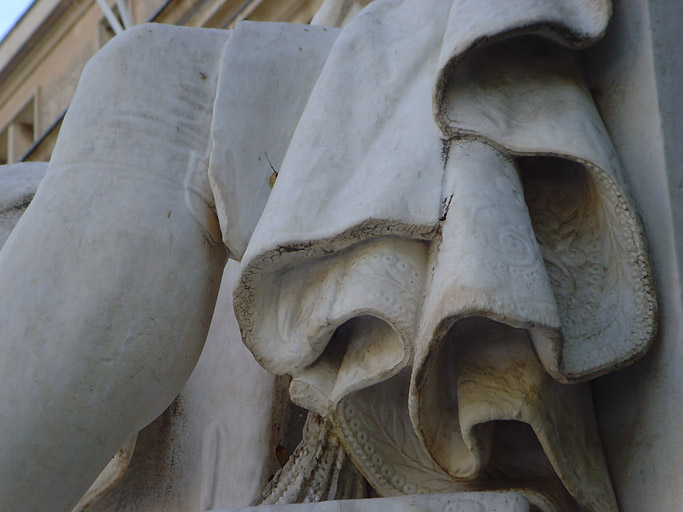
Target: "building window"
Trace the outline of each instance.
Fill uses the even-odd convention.
[[[4,164],[20,162],[31,148],[36,140],[37,136],[36,109],[36,97],[34,95],[4,128],[0,132],[0,163]]]

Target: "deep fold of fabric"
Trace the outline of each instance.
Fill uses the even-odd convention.
[[[223,124],[215,127],[209,173],[225,243],[243,267],[234,295],[235,312],[246,344],[266,370],[294,377],[290,391],[296,403],[332,418],[365,392],[395,381],[412,368],[398,425],[410,426],[423,471],[440,483],[424,489],[439,492],[450,481],[451,489],[516,488],[538,498],[543,510],[563,509],[553,470],[579,505],[590,510],[617,510],[585,386],[576,384],[628,364],[644,353],[655,335],[656,305],[645,245],[637,217],[624,194],[617,157],[583,79],[574,49],[594,43],[604,32],[612,9],[608,0],[375,0],[342,30],[248,24],[235,31],[223,61],[214,117]],[[489,424],[513,421],[529,424],[550,463],[534,485],[523,488],[524,461],[498,472],[501,441]],[[234,91],[227,73],[250,52],[280,37],[287,43],[250,91]],[[266,95],[270,90],[288,104],[283,115],[274,111],[251,120],[256,137],[243,145],[236,126],[247,103],[219,98]],[[350,426],[340,436],[357,466],[377,489],[383,484],[354,446],[363,446]],[[524,367],[509,402],[500,402],[493,391],[511,367]],[[487,378],[469,388],[459,380],[480,358]],[[279,170],[277,182],[269,194],[266,163],[258,160],[263,151]],[[244,215],[244,188],[261,206]],[[456,336],[474,319],[482,325],[474,334]],[[450,382],[439,365],[450,358],[455,372]],[[445,386],[454,394],[446,404],[438,392]],[[393,487],[408,493],[412,488],[407,482]],[[445,414],[428,413],[435,406]]]

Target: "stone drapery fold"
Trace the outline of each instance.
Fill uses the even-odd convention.
[[[375,0],[342,30],[246,24],[233,35],[231,45],[253,45],[273,30],[289,42],[260,84],[246,93],[255,97],[268,91],[285,99],[296,89],[276,134],[279,115],[249,122],[263,125],[248,145],[224,141],[234,135],[233,125],[240,103],[221,105],[219,84],[215,119],[229,119],[215,133],[210,164],[211,183],[226,244],[242,262],[242,276],[235,290],[235,310],[246,345],[269,372],[292,375],[291,396],[298,404],[338,422],[342,440],[359,468],[380,493],[517,488],[544,510],[563,510],[572,499],[587,510],[616,510],[586,384],[577,384],[628,364],[645,352],[655,333],[656,306],[645,246],[637,217],[624,194],[617,157],[583,79],[575,50],[596,42],[604,32],[612,9],[608,0]],[[362,401],[395,386],[391,427],[384,445],[361,439],[378,424]],[[246,182],[264,211],[245,220],[227,191],[233,175]],[[280,173],[270,195],[261,154],[268,154]],[[389,447],[401,437],[414,447],[414,455]],[[298,52],[309,52],[307,68],[296,74]],[[243,53],[227,50],[223,65],[226,70]],[[510,439],[530,445],[528,458],[515,450]],[[529,431],[510,425],[511,421],[531,426]]]

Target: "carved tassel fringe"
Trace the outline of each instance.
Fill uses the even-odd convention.
[[[368,484],[350,460],[333,429],[331,421],[313,413],[309,413],[303,431],[303,439],[283,468],[278,471],[259,497],[251,505],[261,505],[301,503],[346,499],[356,499],[368,497]]]

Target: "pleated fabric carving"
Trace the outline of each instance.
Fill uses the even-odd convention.
[[[596,42],[604,32],[612,9],[608,1],[578,0],[375,0],[338,33],[297,123],[275,185],[242,259],[242,277],[235,291],[235,309],[245,342],[265,369],[293,377],[290,393],[295,402],[325,417],[356,466],[380,495],[477,490],[518,490],[541,510],[617,511],[595,421],[588,380],[636,361],[650,346],[656,327],[656,302],[643,235],[636,214],[622,190],[619,162],[584,81],[576,50]]]

